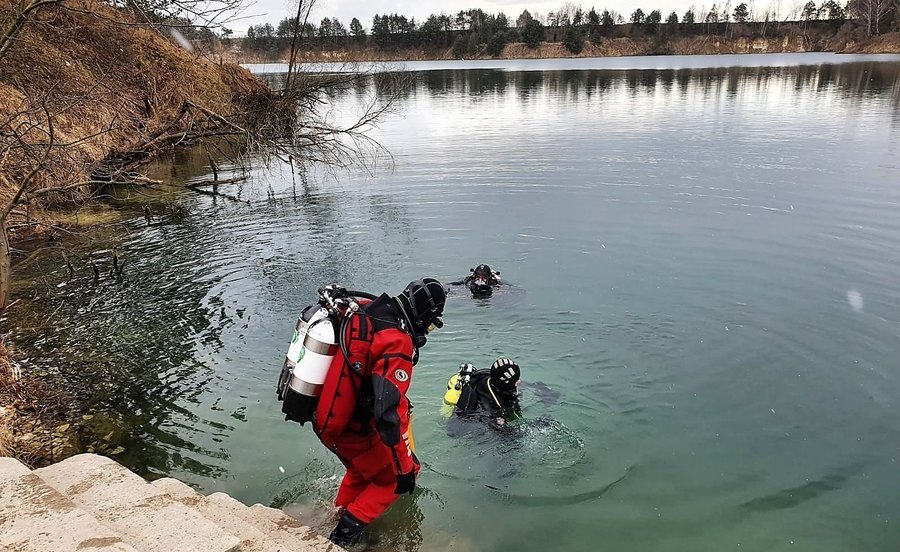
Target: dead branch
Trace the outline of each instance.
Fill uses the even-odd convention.
[[[215,186],[235,183],[244,181],[248,179],[248,176],[244,175],[242,176],[234,177],[226,179],[220,180],[205,180],[188,184],[186,187],[191,189],[208,186]]]
[[[218,181],[219,178],[218,173],[218,167],[211,155],[208,146],[205,149],[208,161],[210,166],[213,173],[213,181]]]
[[[93,259],[93,254],[90,254],[88,258],[89,263],[92,269],[94,276],[94,283],[100,282],[99,281],[99,270]]]
[[[66,251],[61,251],[62,256],[67,266],[69,273],[69,280],[71,280],[74,276],[74,269],[65,252]]]
[[[7,29],[0,34],[0,60],[3,57],[15,39],[20,33],[23,27],[27,24],[32,13],[42,7],[48,5],[61,3],[64,0],[31,0],[16,17]]]
[[[185,102],[181,107],[176,117],[166,125],[150,136],[142,145],[134,150],[146,150],[152,146],[156,140],[164,135],[177,125],[184,116],[188,113],[189,107],[188,102]]]
[[[239,203],[243,203],[249,205],[251,204],[250,200],[243,200],[235,196],[221,192],[217,191],[212,191],[201,188],[190,186],[187,187],[197,193],[214,197],[220,197]]]
[[[0,213],[0,224],[5,224],[6,218],[9,214],[18,204],[22,196],[35,177],[43,168],[49,157],[54,141],[54,133],[52,123],[48,122],[49,130],[49,145],[45,147],[45,150],[42,156],[28,175],[23,179],[14,195]]]

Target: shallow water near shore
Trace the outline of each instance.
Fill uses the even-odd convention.
[[[428,275],[454,280],[482,261],[501,271],[509,287],[484,300],[454,290],[445,313],[446,326],[431,336],[412,378],[417,453],[425,465],[414,498],[403,497],[373,528],[378,550],[734,550],[881,551],[900,543],[900,421],[900,63],[877,58],[781,65],[777,55],[757,66],[592,71],[546,61],[536,70],[457,69],[421,71],[375,135],[393,154],[370,173],[313,171],[303,179],[281,166],[255,167],[248,182],[226,188],[249,204],[182,192],[171,195],[182,211],[154,204],[151,224],[133,206],[147,199],[135,194],[123,205],[125,224],[72,244],[73,276],[54,248],[22,269],[23,296],[41,298],[17,325],[6,319],[3,329],[27,357],[22,370],[66,371],[66,385],[91,388],[95,410],[108,412],[128,433],[116,458],[147,476],[175,476],[208,492],[225,491],[243,501],[282,505],[323,528],[342,469],[306,427],[282,421],[273,389],[296,315],[322,283],[339,282],[358,290],[399,292],[409,280]],[[446,383],[461,361],[486,366],[501,354],[519,360],[526,380],[545,383],[559,398],[537,386],[524,389],[524,422],[510,435],[477,430],[452,438],[439,411]],[[178,182],[209,178],[205,154],[181,153],[152,174]],[[375,82],[331,97],[338,111],[352,114],[382,88]],[[108,275],[112,247],[127,261],[121,281]],[[96,281],[86,259],[92,250],[102,276]]]

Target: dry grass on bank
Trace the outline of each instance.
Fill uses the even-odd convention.
[[[900,32],[892,32],[872,38],[871,40],[858,42],[849,47],[845,53],[887,54],[891,54],[900,53]]]
[[[176,118],[186,100],[223,115],[241,111],[271,92],[266,85],[238,66],[213,62],[179,47],[151,29],[126,25],[133,22],[124,14],[94,0],[71,0],[65,5],[88,13],[80,13],[53,5],[35,11],[38,20],[26,25],[16,44],[0,62],[0,124],[12,118],[13,124],[44,116],[44,105],[53,119],[57,142],[74,144],[54,153],[48,160],[48,169],[40,174],[39,186],[87,180],[100,161],[112,154],[125,152],[142,144],[157,131]],[[23,177],[23,164],[9,158],[0,168],[0,201],[11,196],[10,189]],[[0,0],[0,14],[9,14],[24,0]]]

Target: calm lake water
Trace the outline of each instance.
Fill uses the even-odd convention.
[[[312,172],[302,179],[283,166],[256,167],[249,182],[227,188],[250,204],[182,192],[173,196],[187,216],[161,215],[149,226],[136,211],[124,226],[73,244],[74,278],[53,251],[21,270],[42,276],[18,292],[46,298],[30,308],[35,321],[51,320],[55,332],[3,325],[29,357],[24,369],[54,371],[64,365],[68,385],[91,385],[94,407],[127,428],[119,458],[145,475],[165,474],[184,479],[206,492],[225,491],[245,501],[280,505],[329,530],[326,508],[343,470],[308,429],[282,421],[273,388],[296,316],[324,282],[395,294],[410,280],[427,275],[454,280],[482,261],[500,270],[510,286],[485,301],[455,291],[447,306],[444,329],[432,335],[412,378],[417,450],[425,465],[415,498],[403,497],[375,526],[380,550],[894,551],[900,542],[900,126],[900,57],[773,56],[728,69],[692,58],[664,57],[660,68],[573,68],[570,61],[542,61],[539,68],[451,69],[416,72],[396,111],[374,134],[394,155],[370,171]],[[501,354],[518,360],[528,383],[542,382],[560,394],[555,400],[524,389],[525,421],[514,438],[483,432],[451,438],[439,412],[446,381],[461,361],[486,366]],[[207,178],[206,155],[181,154],[155,171],[177,183]],[[121,284],[103,276],[96,284],[85,259],[114,245],[127,263]],[[373,84],[331,98],[342,113],[354,112],[381,89]]]

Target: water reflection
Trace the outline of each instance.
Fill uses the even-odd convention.
[[[365,99],[372,88],[378,97],[394,96],[401,102],[417,96],[464,98],[474,103],[493,102],[510,96],[511,91],[523,102],[545,101],[549,98],[577,102],[589,99],[602,102],[625,89],[632,97],[663,96],[670,102],[686,100],[704,102],[719,98],[753,97],[762,94],[779,94],[789,90],[800,92],[816,91],[818,95],[837,94],[843,99],[858,104],[872,97],[890,97],[893,105],[900,108],[900,64],[871,62],[834,65],[806,65],[786,67],[717,67],[697,69],[680,69],[609,71],[582,70],[514,72],[490,69],[427,71],[409,74],[415,78],[411,81],[386,75],[379,75],[356,81],[353,86],[332,91],[334,101],[346,100],[350,94]],[[265,75],[276,84],[280,75]]]
[[[28,364],[31,370],[42,370],[84,402],[87,410],[103,412],[116,445],[125,447],[122,460],[143,472],[169,473],[181,469],[206,475],[218,474],[223,467],[208,464],[202,458],[228,459],[227,452],[198,445],[190,436],[199,432],[218,434],[232,430],[230,426],[201,418],[186,405],[195,402],[215,377],[214,370],[196,356],[199,346],[220,349],[222,328],[234,322],[202,283],[220,280],[216,265],[203,263],[202,237],[209,225],[190,217],[177,228],[164,226],[140,228],[136,222],[129,228],[133,234],[117,244],[124,266],[121,282],[110,276],[100,254],[90,250],[68,251],[72,264],[78,268],[70,280],[52,257],[34,268],[54,285],[49,297],[30,305],[29,317],[46,323],[30,328],[22,325],[12,330],[16,343],[30,344]],[[87,265],[96,255],[101,277],[96,281]],[[163,246],[166,251],[164,260],[156,255]]]
[[[835,65],[784,67],[726,67],[695,69],[611,71],[548,71],[510,72],[498,70],[464,70],[430,71],[418,74],[413,94],[463,97],[475,102],[493,100],[511,88],[522,101],[550,96],[574,102],[595,97],[600,100],[624,86],[632,95],[663,94],[671,101],[691,97],[704,102],[722,95],[732,98],[749,93],[753,95],[781,89],[838,93],[845,99],[860,103],[874,96],[890,96],[895,106],[900,106],[900,64],[870,62]]]

